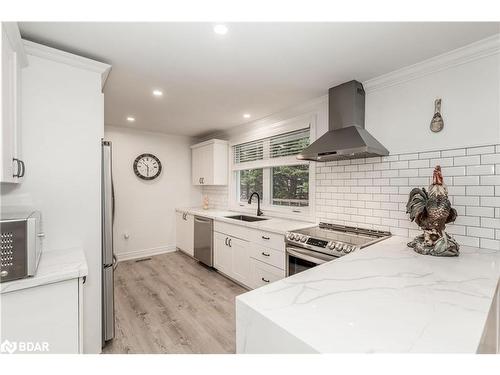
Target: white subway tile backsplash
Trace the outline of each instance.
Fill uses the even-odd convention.
[[[500,185],[500,176],[496,175],[491,175],[493,176],[482,176],[480,177],[480,181],[481,185],[493,185],[495,186]]]
[[[491,175],[495,173],[495,166],[493,165],[479,165],[477,166],[467,166],[467,175]]]
[[[472,216],[491,217],[495,217],[495,209],[492,207],[483,207],[467,206],[466,209],[466,215]]]
[[[481,163],[481,159],[479,155],[474,155],[476,156],[469,156],[455,157],[454,160],[454,166],[458,166],[479,165]]]
[[[481,217],[481,227],[489,228],[500,229],[500,219],[492,218],[487,218],[483,217],[482,219]]]
[[[412,153],[414,154],[402,154],[399,156],[399,160],[403,161],[404,160],[414,160],[418,159],[419,155],[416,153]]]
[[[390,184],[393,186],[407,186],[409,182],[408,179],[409,178],[391,178],[390,180]]]
[[[398,170],[384,170],[382,171],[381,172],[381,177],[398,177],[399,173],[398,174]]]
[[[455,238],[459,243],[460,244],[467,246],[478,247],[480,246],[479,242],[479,238],[475,237],[464,236],[460,235],[454,235]]]
[[[500,250],[500,242],[499,240],[495,240],[483,238],[481,238],[480,241],[480,247],[487,249],[498,250]]]
[[[467,186],[466,190],[466,194],[469,195],[489,196],[493,196],[494,194],[494,186]]]
[[[407,169],[409,164],[409,162],[407,161],[398,161],[396,162],[391,162],[390,164],[390,168],[393,169]]]
[[[455,177],[453,180],[454,185],[478,185],[480,184],[480,180],[479,176],[463,176],[459,177]]]
[[[495,234],[493,229],[489,228],[471,227],[467,227],[467,234],[468,236],[484,238],[494,239]]]
[[[349,169],[350,177],[343,180],[350,194],[357,194],[357,200],[351,195],[341,204],[347,216],[340,218],[344,223],[355,223],[359,225],[389,228],[394,235],[413,235],[421,233],[415,223],[410,223],[405,211],[409,192],[415,187],[427,187],[431,184],[434,165],[441,164],[444,181],[447,186],[450,201],[459,214],[456,222],[447,226],[449,233],[453,234],[461,244],[473,246],[487,246],[494,247],[497,243],[488,241],[499,241],[500,228],[493,227],[500,222],[500,174],[495,174],[500,167],[494,166],[500,163],[500,146],[490,146],[396,155],[387,157],[366,159],[364,163],[352,163],[350,167],[357,166],[357,170]],[[336,180],[327,175],[326,179]],[[321,174],[329,172],[320,170]]]
[[[419,159],[426,159],[437,158],[441,157],[441,152],[439,151],[434,151],[432,152],[427,152],[419,153]]]
[[[496,164],[500,163],[500,154],[485,154],[481,155],[481,164]]]
[[[430,163],[429,160],[425,159],[426,160],[413,160],[409,161],[409,163],[408,167],[411,168],[426,168],[430,167]]]
[[[454,158],[450,157],[449,158],[445,158],[433,159],[430,160],[430,165],[433,166],[440,165],[441,167],[452,166],[454,165]]]
[[[483,147],[478,147],[468,148],[467,151],[467,155],[489,154],[494,153],[495,153],[495,146],[481,146]]]
[[[454,205],[478,206],[480,201],[480,198],[476,196],[452,196],[454,197],[450,197]]]
[[[481,197],[481,206],[498,207],[500,207],[500,197],[494,196],[496,197]]]
[[[441,152],[441,156],[443,157],[462,156],[466,155],[466,150],[464,149],[455,149],[453,150],[445,150]]]
[[[445,179],[445,184],[446,182],[446,177],[455,176],[462,176],[466,175],[466,167],[460,166],[456,167],[443,167],[442,170],[443,176]]]
[[[459,243],[463,245],[483,247],[500,251],[500,145],[486,146],[396,155],[321,163],[316,163],[316,196],[313,200],[316,206],[316,218],[320,220],[345,225],[356,225],[376,229],[391,231],[394,235],[405,236],[413,236],[422,233],[415,223],[411,223],[405,211],[409,192],[415,187],[427,187],[432,181],[433,168],[437,164],[441,165],[444,181],[447,186],[450,200],[458,213],[457,220],[447,226],[447,231],[455,237]],[[201,188],[204,195],[208,195],[210,208],[228,208],[228,187],[205,187]]]

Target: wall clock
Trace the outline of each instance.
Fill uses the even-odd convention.
[[[135,175],[144,180],[152,180],[158,177],[162,170],[162,166],[160,160],[153,154],[146,153],[138,156],[135,160],[133,164],[133,168]]]

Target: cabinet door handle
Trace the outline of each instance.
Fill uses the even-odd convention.
[[[20,160],[16,158],[13,158],[12,160],[14,164],[14,161],[17,165],[17,173],[13,173],[13,177],[20,177],[21,167]]]
[[[232,247],[231,241],[233,240],[231,239],[229,239],[228,244],[229,242],[229,247]]]
[[[201,178],[201,183],[204,184],[204,177]]]
[[[262,236],[262,239],[266,240],[270,240],[270,237],[266,236]]]
[[[225,241],[225,245],[228,246],[228,239],[226,236]]]
[[[22,170],[19,176],[17,177],[23,177],[25,174],[25,170],[26,170],[24,161],[20,160],[19,161],[21,165],[22,169]]]
[[[267,283],[271,282],[269,281],[271,280],[266,279],[263,277],[261,277],[261,280]]]
[[[201,178],[199,178],[199,184],[201,184]]]
[[[268,257],[271,255],[268,253],[264,252],[260,253],[264,256]]]

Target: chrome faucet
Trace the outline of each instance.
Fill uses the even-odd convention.
[[[257,202],[258,206],[257,207],[257,216],[262,216],[263,214],[263,213],[260,209],[260,197],[258,193],[257,192],[253,192],[250,196],[248,200],[248,204],[251,204],[252,199],[255,194],[257,197]]]

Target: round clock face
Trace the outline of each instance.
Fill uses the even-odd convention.
[[[151,154],[140,154],[135,160],[133,166],[134,173],[140,178],[146,180],[152,180],[159,176],[162,170],[162,166],[160,160],[155,156]]]

